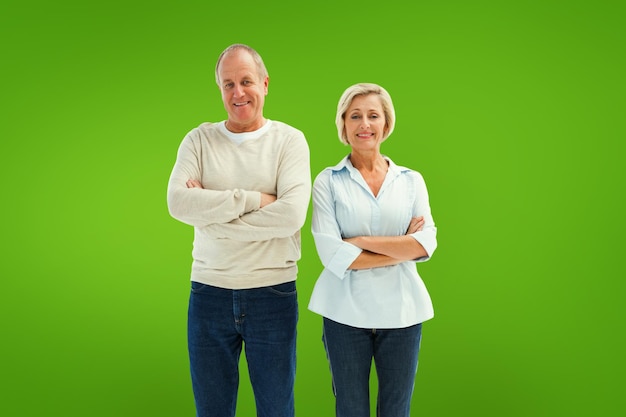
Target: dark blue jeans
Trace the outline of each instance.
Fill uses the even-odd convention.
[[[323,340],[330,366],[334,393],[336,398],[336,417],[370,417],[370,409],[369,384],[371,367],[373,358],[378,379],[378,392],[376,417],[409,417],[411,400],[417,368],[421,337],[422,323],[407,328],[391,329],[365,329],[348,326],[323,318]]]
[[[239,357],[244,346],[249,374],[256,402],[257,417],[294,417],[294,390],[296,359],[296,327],[298,319],[298,307],[295,281],[269,287],[240,290],[224,289],[192,282],[188,315],[188,343],[193,390],[198,417],[234,417],[235,413],[239,379]]]

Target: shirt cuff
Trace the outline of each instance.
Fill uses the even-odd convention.
[[[349,267],[360,254],[363,250],[349,243],[344,243],[339,249],[333,257],[327,266],[326,269],[331,272],[340,279],[344,278]]]

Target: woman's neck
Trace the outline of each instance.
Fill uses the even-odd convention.
[[[357,170],[372,173],[378,171],[386,172],[388,168],[388,164],[384,157],[378,151],[374,151],[365,153],[353,151],[350,155],[350,160],[352,164]]]

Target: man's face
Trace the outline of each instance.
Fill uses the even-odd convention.
[[[232,52],[222,58],[219,69],[220,89],[224,106],[228,114],[227,128],[234,132],[254,131],[264,125],[263,111],[264,101],[268,91],[269,78],[261,79],[254,61],[247,51],[239,49]]]

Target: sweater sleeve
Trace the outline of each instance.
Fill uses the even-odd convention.
[[[230,222],[246,213],[260,209],[260,192],[237,189],[220,191],[216,190],[193,188],[187,188],[186,183],[190,178],[200,180],[202,171],[201,161],[202,149],[197,129],[193,129],[183,140],[178,150],[176,161],[169,179],[167,191],[167,202],[170,215],[181,222],[198,227]]]
[[[208,225],[203,229],[214,238],[224,238],[242,241],[261,241],[292,236],[304,225],[310,199],[311,185],[309,150],[304,134],[300,133],[292,136],[278,159],[277,174],[277,200],[261,209],[248,212],[227,223],[216,223]]]

